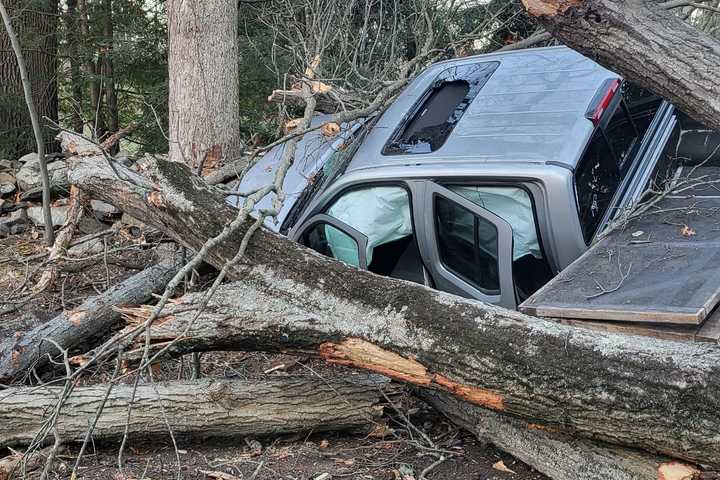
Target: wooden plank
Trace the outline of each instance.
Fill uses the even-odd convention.
[[[559,275],[525,301],[519,308],[523,312],[537,316],[586,321],[602,321],[652,323],[654,333],[660,324],[698,327],[713,312],[720,302],[720,200],[717,188],[705,186],[663,199],[653,211],[613,232],[593,246]],[[709,175],[714,180],[720,179],[720,168],[703,167],[692,172],[694,177]],[[716,338],[719,331],[711,330],[717,321],[706,326],[708,338]],[[690,330],[678,333],[683,337],[698,335],[696,331]],[[661,335],[673,335],[663,330]]]

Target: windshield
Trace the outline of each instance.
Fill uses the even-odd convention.
[[[303,212],[305,208],[316,195],[323,191],[342,175],[359,147],[366,134],[372,128],[373,120],[361,119],[350,127],[343,142],[334,147],[323,163],[321,168],[310,180],[281,227],[280,232],[286,234],[295,224]]]

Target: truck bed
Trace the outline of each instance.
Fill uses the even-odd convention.
[[[687,166],[678,168],[670,192],[650,199],[654,203],[644,214],[619,224],[578,259],[518,307],[526,313],[586,327],[626,333],[651,335],[666,338],[714,341],[720,339],[720,240],[720,165],[706,166],[710,162],[694,167]]]

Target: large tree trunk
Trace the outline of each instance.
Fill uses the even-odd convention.
[[[720,130],[720,97],[717,78],[720,73],[720,41],[701,32],[666,9],[661,3],[650,0],[523,0],[524,7],[554,36],[570,47],[582,53],[628,79],[666,98],[690,116],[712,128]]]
[[[102,138],[107,130],[101,108],[103,92],[98,64],[94,58],[97,47],[95,42],[95,38],[91,29],[90,6],[86,0],[77,0],[77,6],[81,36],[82,51],[81,55],[82,61],[82,69],[89,84],[91,116],[90,115],[92,133],[95,138]]]
[[[387,380],[379,376],[357,375],[342,380],[307,377],[286,377],[263,380],[212,380],[138,385],[129,424],[128,435],[135,438],[160,438],[169,436],[168,425],[177,438],[195,438],[246,436],[256,437],[282,434],[364,428],[378,420],[382,412],[380,390],[387,386]],[[3,390],[0,394],[0,446],[26,445],[33,441],[54,408],[62,391],[61,387],[29,387]],[[103,402],[108,385],[76,387],[63,406],[56,425],[58,433],[64,442],[82,441]],[[133,385],[117,385],[112,388],[92,436],[94,440],[117,440],[123,436],[128,415],[128,405],[133,393]]]
[[[57,0],[39,0],[32,2],[32,7],[28,8],[26,0],[11,0],[6,3],[22,48],[28,70],[31,72],[32,96],[40,117],[46,116],[56,121],[58,117],[57,94]],[[0,28],[0,155],[17,156],[36,151],[35,139],[24,97],[19,68],[5,28]],[[54,151],[53,135],[45,131],[46,151]]]
[[[177,161],[183,161],[196,171],[202,166],[212,166],[218,162],[240,159],[241,147],[239,124],[239,84],[237,26],[238,4],[235,0],[206,0],[199,2],[180,0],[171,0],[167,3],[169,38],[169,122],[171,129],[169,152],[170,158]]]
[[[49,321],[26,332],[18,332],[13,336],[0,341],[0,383],[10,383],[18,377],[25,376],[30,368],[40,368],[49,362],[48,356],[56,357],[60,353],[57,346],[72,351],[83,345],[91,347],[122,325],[121,314],[113,308],[119,305],[136,305],[149,301],[153,293],[162,291],[179,268],[172,260],[152,266],[132,276],[100,295],[89,298],[75,309],[64,311]]]
[[[77,0],[68,0],[65,19],[69,57],[67,60],[70,66],[70,72],[72,99],[71,126],[74,131],[82,133],[84,125],[83,112],[83,80],[81,74],[81,69],[82,63],[80,55],[82,48],[80,41],[80,31],[78,19],[79,17],[77,6]]]
[[[107,115],[107,128],[110,133],[114,133],[120,130],[119,121],[119,115],[114,77],[113,60],[114,38],[113,15],[113,4],[112,0],[103,0],[103,33],[104,41],[101,49],[102,53],[102,72],[105,91],[105,95]],[[117,143],[111,147],[111,152],[118,152],[119,146]]]
[[[549,429],[476,406],[447,394],[426,389],[417,391],[420,397],[445,415],[456,424],[475,434],[481,439],[510,454],[551,478],[561,480],[691,480],[699,469],[668,458],[579,438],[574,438]]]
[[[450,392],[466,401],[575,435],[643,449],[720,467],[720,440],[715,429],[720,421],[720,349],[713,345],[679,343],[590,331],[562,325],[436,291],[419,285],[362,272],[309,250],[262,228],[254,235],[244,261],[228,269],[228,275],[243,282],[225,286],[188,335],[178,339],[190,312],[175,311],[175,317],[153,330],[155,343],[175,340],[174,353],[214,349],[301,349],[315,352],[329,361],[374,371],[427,388]],[[238,213],[219,195],[177,162],[152,161],[143,166],[145,176],[124,169],[121,173],[133,182],[120,181],[103,163],[91,158],[75,160],[68,173],[72,182],[94,195],[157,227],[194,251],[224,230]],[[206,261],[220,268],[233,258],[251,219],[235,234],[211,247]]]

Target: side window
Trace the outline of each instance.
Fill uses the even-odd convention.
[[[530,194],[523,188],[516,186],[487,186],[465,185],[447,185],[448,189],[493,213],[507,222],[512,227],[513,249],[512,257],[515,283],[519,296],[522,301],[552,278],[552,272],[543,254],[538,236],[537,224]]]
[[[334,201],[326,211],[327,215],[343,222],[367,237],[366,257],[368,270],[383,275],[424,283],[423,267],[412,223],[409,194],[405,188],[398,186],[374,186],[349,191]],[[335,249],[335,240],[330,238],[330,249]]]
[[[500,285],[498,261],[498,231],[493,224],[477,216],[460,205],[441,196],[435,196],[436,228],[440,260],[447,269],[483,292],[492,295],[500,294]]]
[[[602,130],[598,129],[593,136],[579,164],[575,174],[575,180],[580,222],[586,243],[590,242],[611,202],[620,182],[619,172],[613,155]]]

